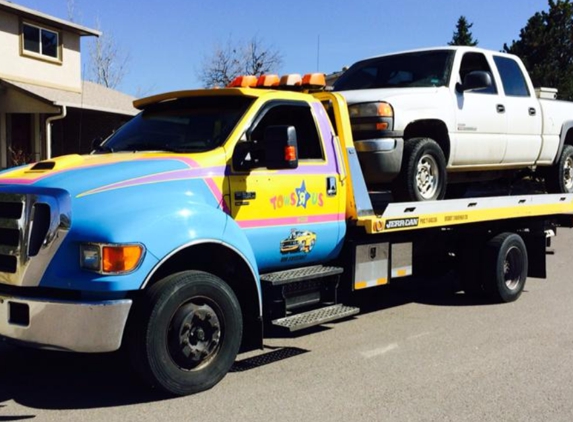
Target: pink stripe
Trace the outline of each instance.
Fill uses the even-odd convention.
[[[225,213],[230,214],[230,210],[227,205],[223,198],[222,192],[221,192],[219,188],[215,182],[212,178],[206,178],[204,179],[211,192],[219,203]]]
[[[339,221],[345,219],[345,214],[341,213],[339,214],[326,214],[310,216],[289,217],[249,220],[237,221],[240,227],[245,228],[250,228],[265,227],[281,225],[296,225],[309,224],[333,222]]]

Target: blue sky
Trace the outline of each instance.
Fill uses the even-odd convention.
[[[497,50],[519,37],[519,32],[535,12],[548,9],[548,0],[377,0],[328,1],[319,0],[294,0],[277,2],[213,0],[140,0],[136,1],[108,0],[75,0],[75,22],[94,29],[98,17],[102,31],[110,33],[119,47],[130,55],[129,71],[119,89],[131,95],[148,95],[160,92],[200,87],[198,73],[204,59],[217,43],[224,44],[230,37],[244,42],[255,36],[282,53],[283,63],[280,73],[332,72],[363,58],[400,50],[443,45],[451,40],[457,20],[462,14],[474,24],[471,30],[480,47]],[[63,19],[68,19],[67,0],[13,0],[13,2]],[[85,69],[88,52],[89,37],[82,42]]]

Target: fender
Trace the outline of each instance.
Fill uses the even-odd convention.
[[[573,129],[573,120],[569,121],[565,121],[562,126],[560,136],[560,140],[558,149],[553,161],[552,165],[554,165],[559,159],[563,150],[569,130]]]
[[[162,257],[148,274],[140,288],[144,289],[148,284],[158,270],[172,257],[183,250],[206,244],[215,243],[229,249],[245,263],[249,270],[257,292],[257,307],[259,310],[259,315],[262,315],[262,294],[258,269],[253,250],[244,232],[232,218],[220,211],[211,209],[212,210],[204,210],[212,215],[217,212],[217,218],[222,217],[226,220],[224,223],[225,227],[223,235],[216,238],[209,238],[205,234],[185,243],[180,244]],[[185,240],[182,236],[181,241]]]

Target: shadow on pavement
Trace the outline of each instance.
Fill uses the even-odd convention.
[[[10,415],[10,405],[5,403],[12,400],[23,406],[40,409],[83,409],[118,406],[162,400],[167,399],[165,395],[151,391],[135,376],[122,353],[96,354],[82,354],[36,350],[16,347],[8,344],[0,343],[0,403],[4,403],[0,409],[0,421],[19,420],[36,416],[30,415]]]

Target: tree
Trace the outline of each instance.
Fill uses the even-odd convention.
[[[246,43],[238,42],[229,39],[225,45],[216,45],[211,54],[205,57],[198,75],[204,87],[225,86],[229,84],[235,77],[242,74],[258,76],[278,70],[282,64],[282,56],[277,50],[264,44],[261,39],[255,36]]]
[[[90,60],[87,79],[91,81],[112,89],[116,88],[120,85],[128,71],[128,66],[130,58],[128,54],[123,51],[115,41],[111,33],[107,32],[93,40],[89,50]],[[100,30],[99,19],[96,19],[96,29]]]
[[[549,10],[535,13],[528,21],[526,26],[520,32],[520,39],[512,41],[511,45],[504,44],[503,51],[520,56],[528,70],[532,79],[534,86],[544,86],[558,88],[558,98],[562,99],[573,100],[573,5],[570,0],[548,0]]]
[[[456,26],[456,30],[453,34],[452,40],[447,44],[454,46],[475,46],[478,44],[478,40],[473,38],[473,36],[470,30],[474,24],[468,22],[465,16],[462,15],[458,20]]]

